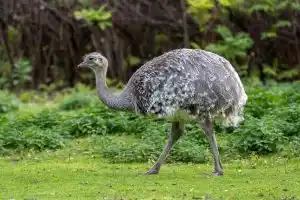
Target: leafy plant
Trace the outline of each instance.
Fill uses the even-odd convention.
[[[63,100],[63,101],[59,106],[60,109],[66,111],[79,109],[85,107],[91,103],[91,99],[87,96],[79,95],[80,94],[75,94],[73,95],[67,99]]]
[[[201,27],[204,25],[208,23],[212,18],[213,17],[210,11],[215,6],[215,2],[212,0],[204,0],[200,1],[196,0],[189,0],[187,1],[188,5],[188,12],[192,14],[192,15],[197,21],[199,23],[200,31],[204,31],[205,30]],[[232,7],[240,4],[244,0],[222,0],[218,1],[220,4],[220,6],[223,6],[228,7],[226,6]]]
[[[27,82],[31,81],[31,75],[32,67],[31,63],[29,59],[24,58],[23,60],[19,60],[16,65],[16,70],[14,74],[13,72],[13,83],[15,87],[20,88],[24,87]]]
[[[150,157],[155,157],[160,154],[159,153],[157,146],[153,142],[151,143],[143,143],[145,142],[139,143],[135,143],[128,145],[123,144],[125,143],[119,142],[110,142],[112,143],[102,149],[101,155],[105,158],[114,163],[121,163],[140,162],[144,162],[152,158]]]
[[[173,150],[168,159],[168,160],[187,163],[191,162],[196,163],[204,163],[208,161],[210,156],[210,152],[209,147],[208,149],[206,145],[204,145],[200,143],[199,145],[199,141],[191,137],[186,138],[188,139],[183,139],[178,142],[179,143],[175,145]]]
[[[14,119],[10,119],[12,120],[8,121],[8,125],[13,128],[22,129],[32,126],[33,127],[37,127],[43,129],[49,129],[54,128],[58,125],[61,120],[61,115],[57,113],[48,111],[49,110],[44,110],[44,111],[37,113],[33,114],[31,113],[26,115],[20,116]]]
[[[20,107],[19,106],[20,102],[15,95],[12,94],[7,91],[0,91],[0,115],[1,113],[5,113],[16,110]]]
[[[99,116],[97,116],[90,114],[82,114],[82,115],[74,117],[62,123],[61,128],[63,131],[74,137],[80,137],[92,135],[106,135],[107,131],[107,129],[105,125],[105,121]]]
[[[247,122],[238,129],[233,132],[237,135],[232,139],[231,143],[232,147],[236,149],[242,153],[248,153],[255,152],[259,154],[263,154],[274,153],[283,149],[283,146],[285,138],[282,132],[278,126],[273,116],[266,116],[265,118],[259,119],[251,117],[247,119]]]
[[[79,11],[75,11],[74,14],[75,18],[78,19],[83,19],[92,24],[95,23],[96,23],[98,27],[102,30],[104,30],[107,28],[112,26],[111,20],[111,16],[112,16],[111,12],[105,10],[105,6],[101,6],[97,9],[91,9],[93,8],[87,9],[83,9]]]
[[[247,50],[252,47],[253,43],[253,42],[250,36],[246,33],[239,33],[235,35],[233,35],[230,29],[225,26],[221,26],[219,25],[216,30],[221,36],[222,40],[214,44],[210,44],[204,48],[206,49],[206,50],[214,52],[223,56],[235,64],[237,63],[236,58],[241,58],[245,59],[247,55]]]
[[[249,97],[247,98],[252,99],[247,102],[245,109],[245,113],[247,113],[253,116],[253,117],[260,118],[271,111],[271,110],[276,108],[282,101],[283,100],[281,95],[279,94],[281,93],[277,93],[270,91],[269,91],[264,88],[260,87],[261,88],[252,88],[247,91]]]
[[[10,88],[11,76],[12,78],[14,88],[20,89],[25,87],[27,83],[31,81],[31,76],[30,74],[32,70],[32,66],[30,61],[28,59],[24,58],[19,60],[15,63],[14,71],[12,73],[11,68],[7,61],[3,64],[1,65],[5,66],[1,69],[3,76],[0,77],[0,88],[5,89]]]
[[[285,28],[290,27],[292,26],[291,22],[286,20],[279,20],[279,21],[272,25],[270,29],[266,32],[264,32],[261,34],[261,38],[262,40],[266,39],[275,38],[277,37],[277,30],[281,28]]]
[[[135,113],[112,110],[97,100],[83,106],[81,103],[70,103],[70,109],[79,105],[82,109],[73,110],[65,109],[44,109],[38,112],[20,113],[13,112],[6,115],[0,115],[0,153],[4,154],[15,151],[26,151],[31,149],[41,151],[45,149],[55,149],[63,147],[68,140],[80,137],[97,136],[92,138],[100,138],[95,151],[112,162],[154,162],[161,152],[170,130],[170,124],[168,120],[136,115]],[[238,128],[231,130],[216,126],[217,133],[220,153],[229,159],[239,158],[254,152],[258,155],[279,152],[283,155],[296,156],[300,148],[299,144],[300,138],[299,132],[300,126],[299,120],[300,114],[300,83],[292,84],[276,84],[266,87],[262,87],[255,84],[247,87],[248,100],[245,111],[245,122]],[[188,121],[185,126],[185,134],[175,145],[166,162],[182,162],[203,163],[207,161],[211,155],[207,140],[196,121]],[[80,95],[74,90],[72,94],[66,93],[68,100]],[[60,101],[56,100],[59,108],[65,101],[62,95]],[[85,87],[77,90],[86,94],[90,93]],[[8,97],[11,93],[5,93]]]
[[[296,104],[291,104],[290,106],[279,108],[277,112],[275,113],[280,120],[279,119],[278,125],[285,136],[298,136],[300,139],[300,131],[299,133],[300,127],[300,121],[299,123],[300,115],[300,106]]]
[[[34,127],[30,127],[23,129],[5,128],[0,130],[0,154],[4,154],[10,151],[7,150],[19,151],[17,152],[32,150],[30,149],[39,151],[47,149],[57,149],[63,147],[65,143],[65,139],[58,133],[54,130],[46,129],[45,130]]]

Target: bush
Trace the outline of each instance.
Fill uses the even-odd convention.
[[[85,96],[77,94],[73,94],[73,95],[62,102],[59,107],[61,110],[65,110],[66,111],[79,109],[85,107],[91,103],[91,99],[87,96]]]
[[[172,151],[168,160],[177,161],[186,163],[190,162],[197,163],[202,163],[206,162],[211,155],[209,150],[207,146],[199,143],[200,142],[190,137],[186,137],[188,138],[182,138],[182,140],[179,140],[177,144],[174,147]]]
[[[278,126],[278,122],[276,120],[273,116],[268,116],[260,119],[254,118],[248,118],[246,123],[239,128],[234,131],[234,136],[230,142],[230,146],[235,149],[242,153],[251,154],[249,153],[255,152],[259,154],[264,154],[273,153],[283,149],[283,146],[285,138],[281,130]]]
[[[101,155],[106,158],[111,162],[116,163],[141,162],[145,162],[150,160],[153,162],[157,160],[162,151],[165,144],[166,138],[159,135],[153,136],[153,135],[145,140],[140,139],[139,142],[128,144],[123,142],[117,141],[110,141],[110,143],[102,147],[101,151]],[[208,160],[209,152],[206,146],[200,144],[195,140],[190,140],[191,138],[179,140],[175,145],[167,159],[167,162],[186,162],[199,163],[203,163]]]
[[[74,137],[80,137],[92,135],[106,135],[107,131],[107,129],[105,125],[105,121],[99,116],[91,114],[81,114],[70,119],[66,119],[61,125],[61,130],[63,130],[71,136]]]
[[[245,113],[252,115],[253,117],[260,118],[272,111],[272,110],[277,108],[281,104],[282,100],[282,96],[278,93],[274,93],[273,91],[268,90],[264,88],[252,88],[247,91],[248,97],[248,101],[245,108]]]
[[[29,114],[22,116],[20,116],[14,119],[8,121],[9,126],[12,128],[17,128],[21,129],[29,127],[37,127],[43,129],[52,128],[58,126],[59,124],[62,120],[62,116],[58,113],[49,111],[50,110],[44,110],[44,111],[34,114]]]
[[[295,104],[291,104],[289,107],[285,107],[279,108],[277,109],[276,113],[278,120],[277,120],[279,128],[280,128],[284,135],[289,137],[292,136],[296,136],[300,137],[300,131],[299,133],[300,127],[300,120],[299,122],[300,116],[300,106]]]
[[[8,121],[7,117],[0,115],[0,126],[1,126],[6,123],[8,122]]]
[[[0,119],[0,154],[4,154],[10,151],[8,150],[18,151],[22,151],[31,149],[39,151],[46,149],[55,149],[63,147],[64,144],[68,136],[61,132],[58,126],[61,120],[61,116],[57,113],[45,110],[41,112],[36,114],[28,114],[9,119],[2,117]]]
[[[19,151],[31,149],[39,150],[61,148],[67,140],[80,137],[95,135],[103,139],[97,152],[112,162],[138,162],[155,161],[163,149],[171,124],[167,120],[137,115],[133,112],[116,111],[109,108],[99,101],[94,101],[93,97],[89,99],[89,103],[76,99],[79,94],[75,92],[69,98],[59,105],[59,109],[49,110],[43,110],[37,113],[12,113],[8,115],[0,115],[0,151],[5,153],[14,150]],[[249,100],[245,110],[245,122],[236,129],[224,129],[216,125],[216,131],[218,135],[218,143],[221,154],[230,155],[230,159],[254,153],[261,155],[277,152],[295,156],[300,148],[300,111],[299,84],[292,85],[276,85],[269,87],[251,87],[247,88]],[[185,134],[175,145],[166,162],[186,162],[201,163],[206,162],[211,155],[207,140],[197,122],[188,121],[185,127]],[[124,140],[120,140],[118,136],[126,136]],[[89,94],[86,90],[83,94]]]
[[[112,143],[103,149],[102,149],[101,153],[103,157],[108,159],[110,162],[115,163],[120,163],[141,162],[145,162],[150,159],[158,156],[161,150],[157,152],[158,148],[157,145],[153,145],[153,143],[145,143],[143,142],[139,143],[135,143],[128,145],[123,144],[125,143],[117,142],[112,142]]]
[[[152,127],[150,123],[150,127],[145,127],[144,132],[139,134],[139,138],[135,143],[129,142],[129,143],[122,141],[115,141],[111,140],[102,147],[101,152],[102,156],[108,159],[112,162],[116,163],[129,162],[145,162],[150,160],[153,162],[157,160],[159,156],[162,151],[166,141],[169,130],[170,129],[166,129],[166,123],[163,127],[155,126]],[[200,130],[199,126],[194,126],[197,124],[187,124],[186,129],[186,133],[174,146],[170,154],[167,159],[167,162],[186,162],[201,163],[206,162],[208,158],[207,143],[203,135]],[[139,123],[142,125],[144,123]]]
[[[0,114],[3,113],[8,113],[8,112],[17,110],[19,107],[20,102],[19,101],[16,96],[6,91],[0,91]]]
[[[64,146],[65,140],[61,135],[53,130],[49,129],[41,129],[34,127],[29,127],[23,130],[6,127],[6,128],[0,130],[0,154],[4,154],[11,150],[19,152],[26,150],[30,150],[31,149],[39,151],[47,149],[56,149],[60,148]]]
[[[92,104],[85,108],[82,112],[94,116],[98,116],[105,121],[103,121],[107,129],[107,134],[111,134],[134,135],[141,138],[144,132],[151,132],[151,130],[156,130],[158,129],[163,131],[165,128],[165,120],[155,119],[148,117],[141,116],[137,115],[133,112],[116,111],[109,108],[101,103],[95,103],[97,104]]]

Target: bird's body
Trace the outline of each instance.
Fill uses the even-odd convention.
[[[223,171],[220,159],[215,136],[212,125],[213,118],[219,117],[225,125],[237,126],[243,119],[243,108],[247,101],[247,97],[240,79],[237,73],[229,62],[224,58],[218,55],[208,51],[183,48],[170,51],[163,54],[147,62],[136,71],[131,77],[122,93],[118,95],[114,95],[109,92],[105,82],[105,78],[108,65],[107,59],[100,54],[95,52],[86,55],[83,62],[78,67],[85,66],[90,68],[94,71],[96,78],[96,83],[100,99],[111,108],[120,109],[130,109],[145,115],[156,115],[160,117],[174,116],[178,111],[183,110],[192,116],[196,117],[206,136],[211,147],[214,158],[215,172],[216,175],[223,175]],[[184,127],[184,121],[181,119],[176,119],[172,123],[172,128],[167,142],[163,151],[155,165],[146,174],[156,174],[173,146],[183,133]]]
[[[140,113],[145,114],[154,114],[161,117],[174,115],[179,110],[184,110],[188,113],[195,116],[201,116],[204,118],[209,115],[214,116],[221,117],[227,125],[237,125],[242,118],[241,111],[247,100],[247,96],[239,77],[229,62],[222,57],[216,54],[202,50],[184,49],[178,49],[168,52],[147,62],[135,72],[128,82],[127,86],[124,91],[129,90],[128,94],[133,95],[129,98],[134,102],[135,109]]]

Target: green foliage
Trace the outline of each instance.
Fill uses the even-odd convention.
[[[105,6],[102,6],[97,9],[92,9],[92,8],[80,10],[81,11],[75,11],[74,14],[75,18],[78,19],[83,19],[87,21],[89,23],[96,23],[98,27],[102,30],[104,30],[107,28],[112,26],[111,20],[111,16],[112,16],[111,12],[105,10]]]
[[[162,150],[170,129],[170,123],[166,120],[140,116],[132,112],[128,112],[112,110],[98,101],[94,101],[94,97],[87,97],[90,92],[83,88],[77,88],[72,91],[71,95],[67,94],[67,100],[62,96],[54,101],[58,102],[55,108],[23,113],[18,113],[8,110],[6,114],[0,116],[0,153],[5,154],[14,151],[26,151],[30,149],[40,151],[47,149],[54,149],[63,147],[69,140],[80,137],[95,136],[97,143],[95,148],[97,153],[114,163],[133,162],[154,162],[160,154]],[[263,87],[256,84],[246,87],[249,99],[245,109],[245,121],[239,128],[232,130],[216,126],[221,154],[230,159],[234,159],[254,153],[261,155],[277,153],[287,156],[296,156],[300,151],[300,121],[300,83],[284,84]],[[206,139],[197,122],[189,121],[185,127],[185,134],[176,144],[166,162],[203,163],[210,159],[210,150]],[[73,100],[79,98],[81,92],[91,101],[87,103]]]
[[[269,39],[273,39],[277,37],[277,31],[280,29],[288,28],[292,26],[292,24],[290,20],[280,18],[281,13],[288,9],[294,10],[293,9],[297,10],[297,9],[300,5],[299,3],[294,2],[287,0],[258,0],[256,1],[246,1],[242,4],[239,5],[241,6],[236,6],[236,10],[237,9],[245,13],[250,16],[254,14],[254,13],[263,12],[267,14],[269,16],[271,16],[276,19],[275,23],[270,26],[267,31],[261,33],[261,38],[262,40]]]
[[[155,162],[162,150],[166,139],[166,132],[154,129],[149,129],[143,133],[141,138],[133,142],[128,142],[116,140],[109,140],[104,142],[105,145],[101,145],[102,147],[102,151],[101,155],[105,158],[114,163],[133,162]],[[204,142],[202,133],[198,131],[195,136],[193,133],[189,132],[189,134],[182,137],[174,147],[172,151],[167,160],[169,162],[184,162],[203,163],[207,161],[210,155],[205,142]],[[143,124],[139,124],[142,126]]]
[[[190,162],[195,163],[204,163],[208,161],[211,156],[208,146],[191,136],[187,136],[189,137],[184,137],[174,146],[173,151],[172,151],[168,160],[172,161],[188,163]]]
[[[212,1],[208,0],[202,1],[192,0],[188,0],[189,8],[188,6],[188,11],[196,18],[198,22],[201,22],[200,26],[206,23],[210,20],[211,16],[208,11],[213,7],[213,5]]]
[[[11,150],[20,152],[24,151],[33,150],[39,150],[39,151],[47,149],[57,149],[63,147],[65,140],[62,135],[58,133],[51,129],[42,129],[32,126],[23,129],[19,129],[12,127],[1,127],[0,132],[0,154],[5,154]]]
[[[29,150],[37,150],[39,151],[47,149],[56,149],[64,146],[66,136],[63,132],[59,132],[58,125],[61,120],[61,116],[57,113],[46,110],[35,114],[29,114],[18,116],[10,119],[6,118],[0,118],[0,154],[4,154],[8,152],[8,150],[13,150],[19,152]]]
[[[140,63],[141,61],[141,59],[137,57],[133,56],[129,55],[131,56],[129,56],[125,59],[128,61],[128,65],[130,65],[126,67],[129,67],[134,66]]]
[[[65,121],[62,125],[62,129],[64,130],[70,135],[74,137],[79,137],[93,135],[106,135],[107,129],[105,125],[105,121],[99,116],[98,116],[91,114],[81,114],[81,115],[70,119]]]
[[[19,60],[16,64],[16,68],[14,73],[13,74],[13,83],[14,87],[21,88],[25,86],[25,84],[31,81],[31,76],[32,66],[30,60],[24,58],[23,60]]]
[[[236,60],[237,58],[241,58],[245,59],[247,56],[247,50],[252,47],[253,43],[253,42],[250,36],[246,33],[239,33],[235,35],[233,35],[230,29],[224,26],[218,26],[216,30],[221,36],[222,40],[214,44],[210,44],[205,48],[206,50],[214,52],[223,56],[235,64],[237,63]]]
[[[251,14],[255,12],[263,12],[268,13],[274,15],[276,15],[278,11],[283,10],[289,7],[290,5],[290,1],[288,0],[259,0],[253,1],[254,0],[245,2],[244,6],[243,8],[246,13]]]
[[[294,2],[292,2],[291,4],[291,8],[292,7],[294,11],[298,11],[299,13],[300,9],[300,3]]]
[[[251,88],[248,92],[248,98],[251,99],[247,104],[245,109],[245,113],[246,113],[253,116],[253,117],[260,118],[266,114],[267,114],[273,109],[280,105],[281,99],[281,97],[279,93],[275,93],[270,91],[267,91],[263,88]]]
[[[44,110],[35,114],[28,114],[21,116],[16,117],[18,118],[12,119],[10,120],[8,124],[9,127],[13,127],[21,129],[32,126],[37,127],[43,129],[50,129],[54,128],[59,124],[62,119],[61,115],[58,114],[58,113],[47,111],[49,110]]]
[[[20,102],[15,95],[12,94],[7,91],[0,91],[0,114],[2,113],[6,113],[15,110],[17,110],[19,107]]]
[[[212,19],[212,15],[210,11],[214,6],[215,5],[213,0],[204,0],[200,1],[196,0],[189,0],[187,1],[188,5],[188,12],[192,14],[192,16],[196,19],[199,24],[200,30],[203,31],[205,30],[201,27],[206,24]],[[219,2],[221,6],[232,6],[239,5],[244,0],[220,0]]]
[[[59,108],[62,110],[68,111],[69,110],[74,110],[79,109],[85,107],[89,104],[91,103],[91,99],[87,96],[83,95],[76,94],[72,95],[68,98],[64,100],[63,101],[60,105]]]
[[[0,126],[3,124],[7,123],[8,120],[7,117],[6,117],[2,115],[0,115]]]
[[[277,30],[281,28],[287,28],[292,26],[291,22],[286,20],[279,20],[279,21],[272,25],[270,29],[266,32],[264,32],[261,34],[261,38],[262,40],[266,39],[275,38],[277,37]]]
[[[278,125],[281,129],[283,131],[284,135],[289,137],[291,136],[295,136],[300,137],[300,131],[299,133],[300,127],[300,121],[299,123],[300,115],[300,107],[299,105],[291,104],[290,106],[279,108],[277,113],[276,114],[281,120],[279,125]]]
[[[248,118],[246,123],[234,132],[236,135],[231,142],[231,146],[239,151],[243,153],[248,153],[255,152],[259,154],[263,154],[274,153],[283,149],[284,139],[283,134],[276,123],[276,118],[275,120],[272,116],[268,116],[261,119],[255,118]]]
[[[32,67],[31,63],[28,59],[24,58],[25,59],[18,60],[15,64],[14,70],[12,73],[11,68],[11,66],[8,61],[7,61],[2,64],[3,68],[1,68],[0,73],[4,75],[0,77],[0,88],[3,89],[7,89],[10,87],[11,83],[11,76],[13,80],[13,87],[19,89],[24,88],[25,85],[30,81],[31,81],[31,75]]]
[[[275,47],[277,43],[281,41],[285,36],[284,32],[288,31],[292,33],[296,29],[297,23],[297,13],[300,9],[300,3],[298,2],[287,0],[229,0],[219,1],[207,0],[203,1],[193,0],[188,0],[188,11],[194,18],[198,22],[203,38],[190,42],[192,48],[200,49],[201,48],[220,54],[232,62],[241,76],[246,75],[250,72],[258,71],[256,69],[248,71],[249,67],[254,64],[249,65],[248,61],[254,59],[248,59],[249,50],[253,45],[252,36],[257,44],[254,49],[256,53],[255,58],[257,59],[258,47],[263,46],[264,40],[267,40],[268,44]],[[263,55],[263,59],[269,63],[260,63],[264,65],[264,70],[267,79],[273,79],[278,81],[283,80],[295,80],[300,74],[296,63],[291,69],[291,64],[288,59],[283,61],[284,54],[292,54],[283,50],[277,53],[280,56],[271,59],[276,60],[276,63],[270,63],[268,56],[264,51],[268,51],[268,48],[260,49],[258,54]],[[248,33],[242,33],[236,32],[232,34],[228,26],[230,23],[230,27],[248,27],[248,23],[255,24],[261,24],[258,29],[251,25],[254,28],[247,29]],[[217,32],[222,38],[216,42],[213,41]],[[218,24],[218,28],[215,31],[210,29]],[[260,37],[261,41],[258,41],[256,36]]]
[[[121,163],[140,162],[144,162],[152,158],[155,156],[159,155],[158,149],[154,142],[148,143],[135,143],[127,145],[122,142],[117,142],[111,141],[109,145],[104,148],[101,153],[103,157],[114,163]]]
[[[264,154],[277,152],[283,150],[284,146],[295,140],[295,138],[299,138],[300,122],[299,124],[300,111],[299,84],[296,83],[292,85],[288,84],[277,85],[267,88],[248,88],[247,92],[249,99],[245,110],[246,116],[246,120],[244,124],[240,126],[241,127],[233,132],[235,136],[231,138],[231,143],[232,147],[242,153],[248,153],[255,152],[259,154]],[[298,143],[294,142],[291,148],[291,151],[296,151],[298,147]]]

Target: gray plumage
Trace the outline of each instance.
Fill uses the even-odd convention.
[[[89,67],[95,72],[98,94],[102,101],[110,107],[118,109],[131,109],[139,113],[146,115],[154,114],[160,117],[174,116],[181,110],[197,118],[206,135],[211,146],[215,161],[215,175],[222,175],[223,172],[215,139],[215,135],[212,129],[212,123],[213,119],[218,118],[226,125],[237,126],[243,119],[243,108],[247,101],[247,97],[240,79],[238,75],[230,63],[224,58],[211,52],[184,48],[185,49],[178,49],[167,52],[147,62],[136,71],[131,77],[122,93],[118,95],[114,95],[109,92],[105,82],[105,78],[108,65],[107,59],[99,53],[94,52],[86,55],[79,67],[84,66]],[[165,148],[158,161],[147,174],[157,174],[162,163],[171,149],[174,143],[179,139],[183,132],[183,119],[177,120],[172,123],[172,130]]]

